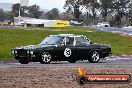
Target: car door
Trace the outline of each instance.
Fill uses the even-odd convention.
[[[91,44],[87,41],[85,40],[83,36],[80,36],[75,38],[76,42],[76,47],[77,57],[81,58],[79,59],[83,59],[87,58],[91,49]]]
[[[64,58],[76,58],[76,50],[75,41],[75,37],[73,36],[69,37],[66,37],[66,45],[64,53]]]
[[[65,37],[64,36],[61,42],[60,40],[60,44],[59,42],[55,48],[54,48],[52,52],[54,53],[54,56],[56,60],[63,60],[64,56],[64,51],[66,47],[65,41]]]
[[[74,37],[65,37],[63,41],[63,43],[62,43],[55,48],[54,51],[56,57],[60,60],[66,60],[68,58],[74,58],[76,55],[76,47],[74,45]]]

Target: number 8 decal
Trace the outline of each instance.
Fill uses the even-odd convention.
[[[64,52],[64,54],[66,57],[70,57],[72,52],[71,53],[71,49],[70,48],[66,48]]]

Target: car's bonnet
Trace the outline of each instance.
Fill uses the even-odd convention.
[[[27,49],[25,50],[29,49],[30,50],[40,48],[44,48],[54,46],[52,45],[30,45],[26,46],[17,47],[14,49]]]

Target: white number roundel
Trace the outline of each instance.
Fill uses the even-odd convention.
[[[66,57],[70,57],[72,52],[71,53],[71,49],[70,48],[66,48],[64,52],[64,54]]]

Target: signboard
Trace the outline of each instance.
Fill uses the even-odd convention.
[[[70,25],[69,21],[65,21],[57,20],[54,22],[54,27],[66,27]]]

